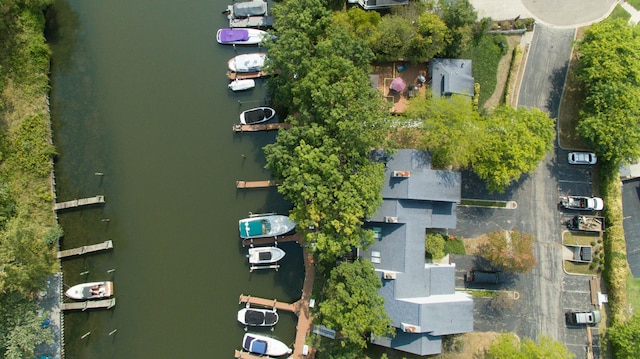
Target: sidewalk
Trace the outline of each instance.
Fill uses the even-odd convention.
[[[632,6],[626,2],[621,2],[620,4],[622,8],[626,10],[631,16],[629,23],[634,24],[638,24],[639,21],[640,23],[640,11],[637,10]]]

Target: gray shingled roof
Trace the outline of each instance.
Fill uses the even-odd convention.
[[[397,338],[376,338],[373,343],[421,355],[436,354],[442,350],[439,336],[473,331],[473,302],[469,294],[455,292],[455,265],[437,265],[425,264],[424,249],[425,228],[455,228],[456,222],[455,209],[461,194],[461,175],[456,172],[431,170],[429,154],[414,150],[399,150],[395,155],[387,156],[378,152],[373,155],[378,160],[386,160],[386,181],[382,191],[383,202],[366,226],[380,233],[378,238],[367,250],[361,252],[361,257],[370,259],[380,274],[383,284],[378,293],[385,299],[385,308],[398,332]],[[416,333],[407,333],[401,329],[406,326],[415,326]],[[385,279],[385,273],[389,275],[395,279]]]
[[[472,75],[472,61],[461,59],[432,59],[429,63],[429,71],[431,78],[431,85],[433,97],[438,98],[442,96],[449,96],[453,94],[472,96],[474,95],[474,79]]]

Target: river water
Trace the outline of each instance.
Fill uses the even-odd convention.
[[[300,296],[304,273],[300,247],[291,243],[280,245],[287,253],[279,272],[250,272],[238,236],[237,221],[249,212],[286,212],[287,204],[275,190],[235,190],[235,180],[270,179],[261,148],[275,139],[275,133],[234,134],[231,129],[242,110],[265,104],[265,92],[259,80],[257,90],[237,95],[226,88],[226,61],[235,55],[234,49],[216,44],[215,31],[227,24],[221,12],[228,3],[223,0],[112,0],[108,1],[58,0],[47,14],[49,40],[53,49],[51,103],[55,144],[59,153],[55,164],[58,201],[104,194],[106,205],[60,213],[59,220],[65,232],[62,249],[114,240],[114,250],[62,261],[65,287],[88,281],[113,280],[117,305],[110,309],[65,314],[65,349],[67,358],[231,358],[234,349],[239,349],[244,330],[236,321],[240,293],[295,302]],[[292,345],[295,333],[295,315],[281,312],[281,320],[272,334]],[[237,48],[239,54],[256,49]]]

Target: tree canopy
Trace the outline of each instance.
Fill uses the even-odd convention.
[[[635,313],[627,323],[617,323],[607,329],[606,335],[607,341],[611,348],[615,358],[626,359],[637,358],[638,354],[638,344],[640,341],[640,314]]]
[[[384,309],[384,299],[376,292],[381,286],[381,281],[372,264],[367,260],[357,260],[353,262],[343,262],[332,270],[323,291],[325,298],[320,305],[320,311],[322,324],[339,332],[345,337],[347,341],[364,348],[367,343],[365,336],[370,333],[376,336],[390,335],[394,333],[391,322]]]
[[[611,161],[614,165],[634,160],[640,156],[640,64],[637,60],[640,56],[640,27],[618,20],[601,22],[593,25],[586,31],[584,39],[578,44],[579,64],[577,71],[578,78],[584,83],[585,95],[577,128],[578,133],[586,139],[602,160]]]
[[[536,239],[530,234],[522,233],[517,229],[510,231],[501,231],[497,230],[489,233],[487,236],[488,241],[479,247],[479,255],[487,259],[493,264],[501,267],[508,272],[528,272],[535,266],[536,260],[533,251],[533,243]]]
[[[505,333],[498,336],[496,340],[492,343],[485,356],[486,359],[568,359],[576,357],[562,343],[545,336],[540,337],[537,343],[528,338],[521,340],[513,334]]]

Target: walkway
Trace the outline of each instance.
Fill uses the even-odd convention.
[[[639,21],[640,23],[640,11],[637,10],[627,2],[621,2],[620,4],[622,8],[626,10],[631,16],[629,23],[634,24],[638,24]]]

